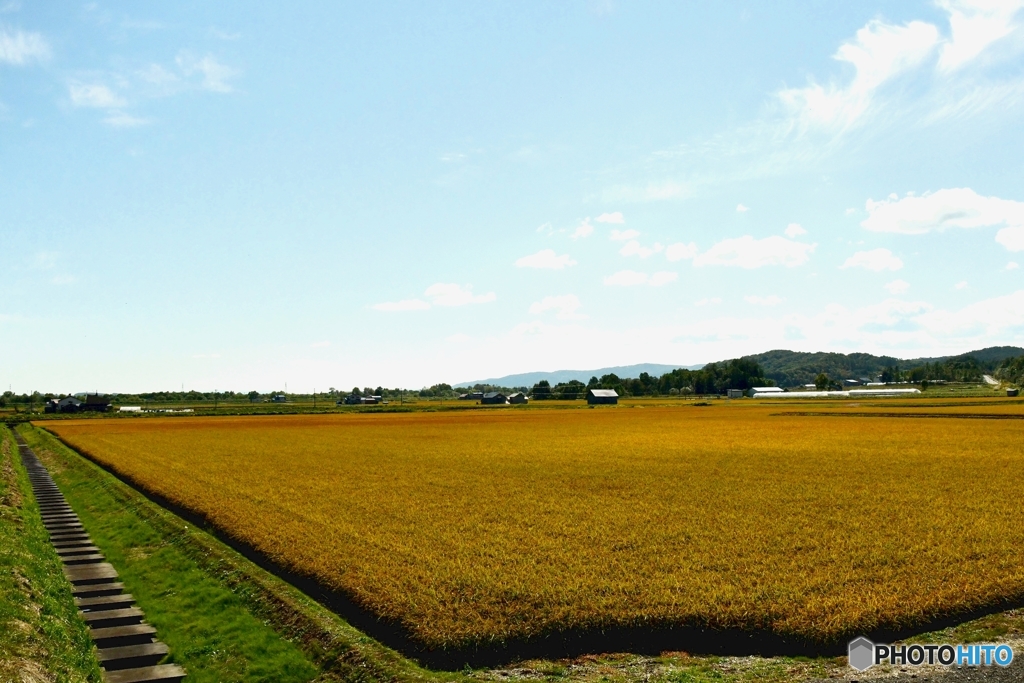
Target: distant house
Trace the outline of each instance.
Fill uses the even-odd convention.
[[[782,388],[778,387],[753,387],[747,391],[749,397],[762,397],[783,394],[784,392]]]
[[[602,404],[617,404],[619,396],[615,390],[605,389],[589,389],[587,392],[587,401],[589,405]]]
[[[459,400],[482,400],[484,393],[481,391],[474,391],[459,395]]]
[[[508,398],[508,402],[511,404],[528,404],[529,399],[524,393],[520,392],[512,393]]]
[[[283,394],[280,394],[272,396],[271,401],[277,403],[283,403],[287,402],[287,397]]]
[[[859,386],[864,383],[858,379],[849,378],[844,380],[844,385],[849,386]]]
[[[508,403],[508,398],[502,393],[496,392],[483,393],[480,399],[481,404],[494,405],[502,405]]]
[[[82,402],[73,396],[69,396],[62,399],[55,398],[48,400],[44,406],[44,412],[49,413],[73,413],[81,411]]]
[[[338,402],[339,405],[343,403],[347,405],[375,405],[382,402],[382,397],[377,395],[369,396],[361,396],[357,394],[350,394],[341,401]]]
[[[106,412],[111,410],[111,403],[108,396],[96,393],[94,394],[86,394],[85,401],[79,403],[77,410],[84,411]],[[61,412],[75,412],[62,410]],[[73,397],[68,397],[76,401]]]
[[[742,398],[744,395],[744,391],[741,389],[727,389],[727,398],[732,399]]]
[[[1008,388],[1006,391],[1006,395],[1009,397],[1017,397],[1020,391],[1016,388]]]

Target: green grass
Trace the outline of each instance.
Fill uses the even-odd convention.
[[[155,505],[96,466],[66,448],[50,435],[24,424],[17,427],[46,466],[98,546],[158,632],[158,637],[171,648],[171,660],[187,669],[189,682],[220,681],[434,680],[450,680],[459,676],[428,672],[373,641],[297,591],[263,571],[216,540]]]
[[[100,681],[100,675],[86,627],[75,609],[69,585],[63,575],[60,561],[48,540],[12,435],[5,426],[0,425],[0,680]]]

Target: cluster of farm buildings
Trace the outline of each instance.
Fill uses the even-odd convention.
[[[475,391],[459,395],[459,400],[475,400],[484,405],[525,404],[529,403],[529,397],[522,392],[517,392],[507,395],[501,392],[490,392]],[[587,402],[592,405],[601,404],[617,404],[619,396],[615,390],[605,389],[589,389],[586,395]]]

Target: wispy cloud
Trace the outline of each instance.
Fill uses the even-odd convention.
[[[901,269],[904,265],[902,260],[895,256],[890,250],[882,248],[877,249],[857,252],[851,256],[842,264],[841,268],[862,268],[878,272],[884,270],[895,271]]]
[[[578,309],[582,306],[578,296],[571,294],[566,295],[552,296],[546,296],[541,300],[532,304],[529,309],[529,313],[533,315],[539,315],[548,312],[555,312],[559,319],[581,319],[585,317],[577,313]]]
[[[736,212],[743,213],[750,211],[750,208],[741,203],[736,206]]]
[[[790,223],[785,230],[784,233],[786,236],[792,239],[802,235],[807,234],[807,230],[803,228],[800,224],[796,223]]]
[[[577,226],[573,233],[570,235],[571,239],[576,240],[590,236],[594,230],[593,226],[589,222],[589,218],[583,220],[579,226]]]
[[[613,229],[610,234],[609,239],[613,241],[625,241],[634,239],[640,236],[640,232],[633,229],[629,229],[622,231],[617,229]]]
[[[386,302],[375,304],[370,307],[375,310],[389,312],[399,312],[423,310],[427,310],[432,307],[428,302],[418,299],[407,299],[394,302]]]
[[[624,224],[625,220],[623,214],[620,212],[614,212],[612,213],[603,213],[596,218],[596,221],[600,223]]]
[[[51,54],[50,46],[40,33],[17,30],[12,33],[5,29],[0,29],[0,63],[22,66],[34,61],[42,61],[48,59]]]
[[[991,45],[1007,36],[1018,28],[1015,18],[1023,4],[1017,0],[1004,1],[976,0],[939,0],[937,4],[949,13],[951,38],[943,44],[938,65],[940,70],[950,72],[958,69],[976,58]]]
[[[551,249],[544,249],[534,254],[522,257],[516,260],[514,266],[521,268],[546,269],[558,270],[576,265],[578,263],[567,254],[557,255],[555,251]]]
[[[113,92],[108,86],[101,84],[70,83],[69,88],[69,94],[72,104],[77,107],[86,107],[111,109],[123,107],[127,103],[124,99]]]
[[[669,245],[666,249],[666,258],[670,261],[676,261],[693,258],[698,254],[699,250],[696,244],[692,242],[690,243],[676,243]]]
[[[664,250],[663,244],[657,243],[649,247],[642,246],[637,240],[631,240],[623,245],[619,252],[622,256],[631,256],[635,255],[641,258],[646,258],[654,254],[659,253]]]
[[[888,282],[884,287],[890,294],[897,295],[902,294],[909,290],[910,284],[902,279],[899,279]]]
[[[450,307],[493,302],[497,298],[494,292],[476,295],[472,291],[472,287],[468,285],[464,286],[451,283],[437,283],[428,288],[425,292],[425,296],[431,299],[433,305],[438,306]]]
[[[661,271],[648,275],[647,273],[628,270],[623,270],[606,277],[603,279],[604,284],[610,286],[634,286],[647,285],[657,287],[671,283],[677,279],[678,274],[670,271]]]
[[[795,267],[806,263],[815,249],[817,245],[798,242],[775,236],[759,239],[749,236],[723,240],[695,257],[692,263],[696,266],[732,266],[748,269],[780,265],[788,267]]]
[[[228,81],[239,74],[238,70],[221,63],[211,55],[207,55],[201,58],[197,58],[187,51],[182,51],[176,58],[176,63],[186,77],[197,74],[202,76],[201,87],[212,92],[226,93],[233,92],[233,87]]]

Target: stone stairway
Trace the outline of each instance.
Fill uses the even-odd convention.
[[[144,613],[135,606],[133,596],[124,592],[116,571],[93,544],[78,517],[67,503],[48,472],[19,434],[15,433],[22,461],[28,473],[44,524],[52,543],[64,565],[63,571],[71,585],[75,602],[97,648],[97,658],[103,669],[104,682],[111,683],[177,682],[183,680],[186,673],[179,665],[158,663],[170,653],[168,647],[156,639],[156,629],[144,621]]]

